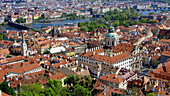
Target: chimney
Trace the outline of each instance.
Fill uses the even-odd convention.
[[[81,65],[82,69],[84,67],[82,63]]]
[[[110,57],[113,57],[112,53],[111,55],[110,53]]]
[[[86,49],[86,54],[88,51],[88,49]]]
[[[100,71],[102,70],[101,65],[101,63],[98,63],[97,66],[97,70]]]
[[[95,55],[95,52],[93,52],[93,55]]]
[[[145,91],[147,89],[147,85],[145,85]]]
[[[86,70],[88,70],[88,66],[87,65],[85,66]]]
[[[2,96],[2,91],[0,89],[0,96]]]

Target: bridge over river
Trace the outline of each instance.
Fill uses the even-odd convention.
[[[40,32],[42,31],[37,29],[36,29],[25,25],[13,22],[9,21],[8,20],[8,25],[19,29],[22,30],[27,30],[31,29],[32,30],[36,30]]]

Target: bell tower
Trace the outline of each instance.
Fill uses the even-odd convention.
[[[22,40],[21,49],[23,53],[22,55],[25,56],[27,56],[27,44],[25,42],[24,33],[28,32],[26,31],[28,30],[22,30]]]
[[[97,77],[99,78],[102,68],[101,67],[101,63],[98,63],[97,66]]]

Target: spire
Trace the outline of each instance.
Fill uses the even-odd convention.
[[[22,30],[22,44],[26,43],[25,42],[24,33],[28,30]]]
[[[27,44],[25,42],[24,33],[28,31],[26,30],[22,30],[22,42],[21,46],[22,44],[21,49],[23,52],[23,56],[26,56],[27,55],[26,50],[27,52]]]
[[[53,28],[52,37],[54,37],[56,32],[55,25],[54,23]]]
[[[24,32],[22,32],[22,43],[25,43]]]

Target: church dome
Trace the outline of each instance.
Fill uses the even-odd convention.
[[[108,35],[107,33],[106,37],[110,37],[117,38],[118,36],[118,35],[115,31],[113,26],[110,26],[109,30],[108,31]]]
[[[111,37],[115,38],[119,37],[117,33],[109,33],[105,36],[107,37]]]

